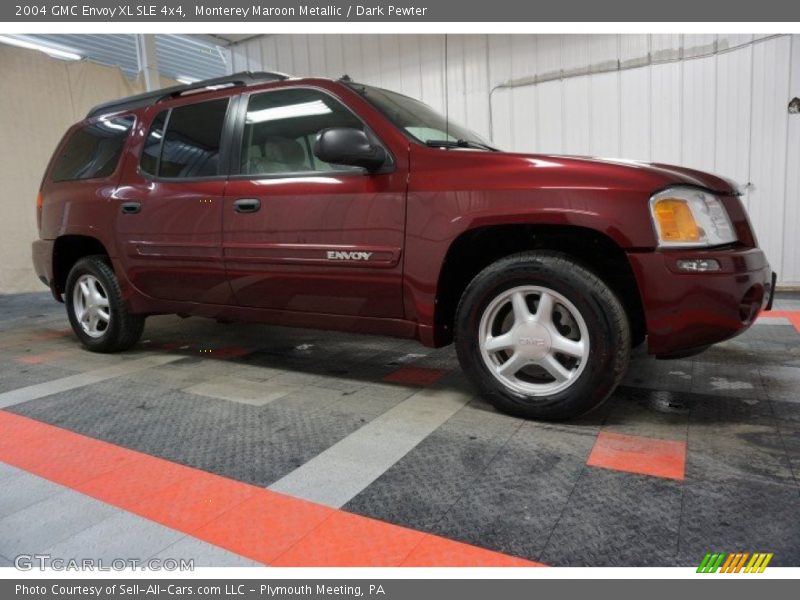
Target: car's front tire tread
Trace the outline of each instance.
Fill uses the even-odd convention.
[[[546,420],[561,420],[580,416],[600,406],[619,384],[627,371],[631,348],[630,326],[624,307],[615,293],[592,271],[566,254],[550,251],[529,251],[508,256],[493,263],[478,273],[465,290],[458,305],[454,329],[457,354],[463,369],[488,401],[501,411],[522,417]],[[582,308],[581,313],[587,321],[593,345],[589,363],[574,384],[565,390],[548,396],[526,397],[503,386],[485,367],[478,345],[478,325],[484,308],[502,289],[527,284],[551,287]]]

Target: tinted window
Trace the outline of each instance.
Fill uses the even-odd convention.
[[[326,94],[315,90],[303,89],[293,89],[257,94],[249,98],[241,152],[241,171],[245,174],[262,174],[329,171],[334,170],[360,170],[356,167],[335,166],[321,161],[313,155],[313,146],[320,131],[333,127],[347,127],[365,129],[361,121],[340,103]]]
[[[438,140],[455,141],[460,139],[474,141],[485,144],[484,140],[475,133],[449,120],[424,103],[409,97],[383,89],[359,84],[352,84],[351,88],[358,92],[397,126],[419,141]]]
[[[221,137],[229,99],[221,99],[178,107],[158,115],[151,126],[141,158],[141,168],[148,173],[170,178],[181,178],[214,176],[220,174],[219,159]]]
[[[98,120],[75,131],[70,137],[54,165],[52,178],[54,182],[107,177],[113,173],[121,155],[125,141],[135,121],[132,115]]]
[[[143,150],[140,163],[141,167],[144,171],[153,175],[157,174],[158,163],[167,115],[169,111],[167,110],[161,112],[154,120],[150,128]]]

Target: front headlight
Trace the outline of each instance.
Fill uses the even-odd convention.
[[[718,198],[712,194],[698,189],[686,187],[673,187],[652,196],[650,200],[650,210],[660,247],[701,247],[727,244],[736,241],[736,236],[731,222],[726,210]]]

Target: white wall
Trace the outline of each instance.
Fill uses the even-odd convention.
[[[53,59],[41,52],[0,44],[0,80],[5,82],[0,99],[0,132],[6,142],[0,158],[0,197],[3,209],[0,225],[0,294],[30,291],[46,291],[45,287],[34,274],[31,258],[31,244],[37,237],[35,202],[44,170],[57,144],[70,125],[84,117],[88,109],[99,102],[144,91],[140,82],[131,82],[119,69],[100,65],[86,61],[72,62]]]
[[[608,156],[669,162],[716,172],[751,185],[745,199],[760,241],[784,285],[800,285],[800,115],[788,115],[787,106],[791,97],[800,96],[800,36],[702,35],[448,35],[272,35],[252,39],[233,47],[232,70],[280,70],[296,75],[338,77],[345,73],[359,81],[381,85],[419,98],[443,111],[445,103],[445,80],[450,116],[509,150]],[[496,87],[507,82],[531,83],[513,88]]]

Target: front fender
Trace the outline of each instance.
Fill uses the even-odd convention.
[[[448,252],[455,241],[468,232],[489,227],[522,225],[589,230],[608,238],[623,250],[649,250],[655,246],[655,236],[647,207],[647,198],[636,192],[611,192],[604,190],[526,190],[429,192],[418,190],[409,192],[404,271],[404,297],[406,317],[428,327],[434,326],[440,276]]]

